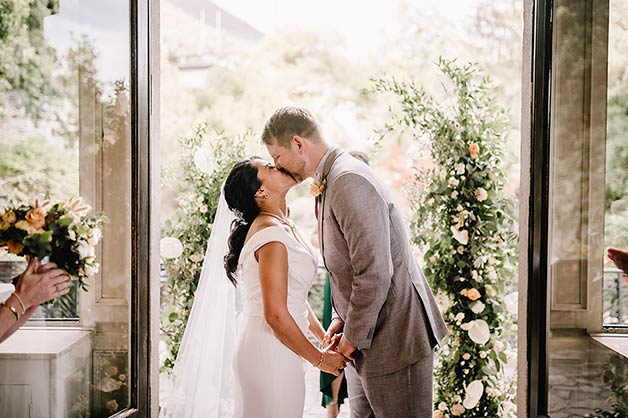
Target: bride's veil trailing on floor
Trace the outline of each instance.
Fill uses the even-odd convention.
[[[160,391],[160,418],[229,418],[233,416],[234,404],[234,375],[232,366],[235,347],[236,329],[236,289],[227,278],[223,261],[228,248],[227,241],[229,236],[231,223],[234,217],[227,205],[222,191],[211,234],[209,240],[193,305],[183,337],[170,381]]]

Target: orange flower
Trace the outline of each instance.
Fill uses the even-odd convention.
[[[469,146],[469,151],[471,158],[475,159],[478,158],[480,150],[479,144],[473,143]]]
[[[310,192],[313,197],[317,197],[322,193],[324,192],[326,184],[326,181],[321,179],[316,179],[312,184],[310,188]]]
[[[12,241],[8,241],[7,245],[10,253],[17,254],[21,253],[21,252],[23,249],[23,244],[18,242]]]
[[[113,377],[117,375],[118,373],[118,368],[115,366],[110,366],[107,370],[108,375],[111,377]]]
[[[480,292],[476,289],[475,288],[470,288],[465,296],[471,300],[471,301],[475,301],[479,299],[481,296]]]
[[[41,229],[45,225],[45,221],[46,213],[41,207],[35,207],[26,214],[25,219],[33,228],[37,229]]]

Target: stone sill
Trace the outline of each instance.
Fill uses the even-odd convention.
[[[609,349],[620,354],[628,360],[628,334],[621,334],[601,333],[598,334],[591,334],[591,338],[595,341]]]
[[[83,341],[84,339],[91,338],[92,331],[83,329],[57,328],[22,328],[17,331],[0,345],[0,360],[19,359],[25,360],[42,359],[56,359],[61,357],[71,350],[73,346]]]

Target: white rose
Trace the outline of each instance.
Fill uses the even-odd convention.
[[[445,402],[441,402],[440,404],[439,402],[438,409],[442,411],[446,411],[447,407],[447,404]]]
[[[479,189],[476,189],[475,194],[476,199],[481,202],[487,199],[488,195],[488,193],[485,189],[481,188],[477,188]]]
[[[179,257],[183,251],[183,246],[179,239],[175,237],[166,237],[161,239],[160,244],[160,255],[165,259],[171,259]]]
[[[503,351],[504,347],[504,343],[500,341],[494,341],[493,346],[495,353],[499,353]]]
[[[84,269],[84,272],[87,277],[90,277],[98,273],[99,269],[99,264],[95,263],[92,267],[92,265],[86,265]]]
[[[476,343],[482,345],[486,344],[490,338],[490,331],[487,323],[483,319],[478,319],[461,325],[462,329],[468,332],[470,339]]]
[[[199,148],[195,153],[193,158],[195,165],[199,171],[209,175],[213,172],[215,168],[213,152],[207,148]]]
[[[458,196],[458,192],[454,190],[451,194],[451,198],[454,199],[456,199]]]
[[[469,239],[468,232],[469,231],[464,230],[460,230],[454,226],[453,226],[449,229],[451,229],[454,239],[463,245],[467,244]]]
[[[459,184],[459,179],[458,181],[455,177],[451,177],[448,182],[449,185],[453,187],[457,187]]]
[[[472,311],[477,314],[481,313],[485,309],[485,305],[483,302],[479,301],[475,301],[469,305]]]
[[[464,319],[465,315],[463,312],[461,312],[457,314],[454,318],[455,321],[462,321]]]
[[[456,173],[459,175],[464,174],[465,170],[465,165],[464,163],[460,163],[455,166],[456,170]]]
[[[99,228],[95,228],[91,231],[91,235],[88,240],[89,244],[93,246],[97,245],[102,237],[102,232]]]
[[[484,351],[482,351],[478,354],[481,356],[479,357],[483,359],[487,357],[487,353]]]
[[[484,386],[480,380],[475,380],[468,385],[466,389],[466,394],[465,398],[463,402],[463,406],[467,409],[472,409],[477,405],[481,398],[484,392]]]
[[[517,314],[518,310],[518,292],[512,292],[505,296],[503,301],[505,306],[506,306],[507,311],[512,314]]]
[[[496,281],[498,278],[497,274],[494,269],[491,268],[488,272],[488,278],[493,281]]]
[[[471,275],[473,279],[473,280],[478,281],[479,281],[480,277],[477,271],[476,270],[472,270]]]
[[[79,259],[83,260],[84,259],[88,257],[92,257],[95,255],[94,248],[94,247],[90,245],[87,241],[82,240],[78,242],[77,250],[79,254]]]
[[[492,286],[487,284],[486,286],[485,284],[485,289],[486,295],[490,297],[494,297],[496,294],[496,292]]]

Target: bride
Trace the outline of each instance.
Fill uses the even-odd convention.
[[[307,295],[317,273],[317,253],[292,221],[286,217],[286,193],[297,183],[294,179],[258,157],[252,157],[236,164],[225,182],[204,262],[198,289],[174,369],[172,393],[162,403],[161,417],[194,418],[295,418],[303,415],[305,395],[305,361],[324,371],[337,375],[346,366],[346,359],[334,350],[338,339],[324,349],[317,348],[306,336],[308,330],[319,341],[323,340],[324,330],[307,302]],[[237,325],[235,321],[236,297],[226,278],[240,289],[241,310]],[[235,215],[227,241],[225,225]],[[224,271],[216,268],[220,257],[224,257]]]

